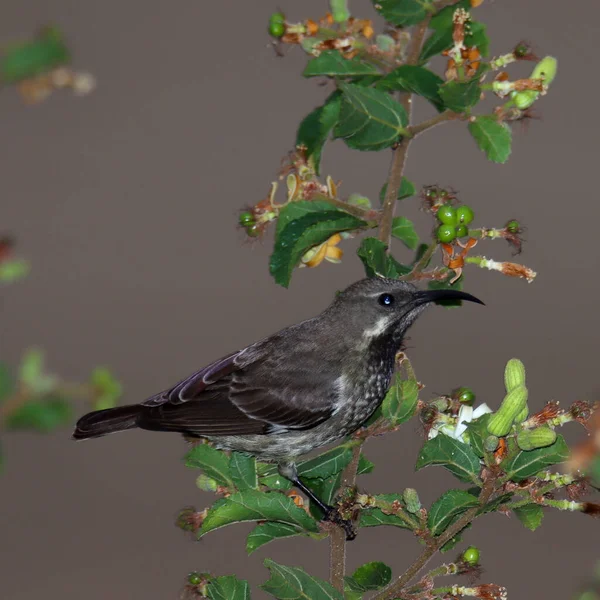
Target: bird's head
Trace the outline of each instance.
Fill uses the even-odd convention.
[[[365,341],[392,335],[396,340],[400,341],[408,329],[427,306],[441,300],[465,300],[483,304],[481,300],[465,292],[447,289],[433,290],[419,290],[412,284],[397,280],[380,277],[373,277],[358,281],[339,293],[327,312],[334,312],[346,323],[348,328],[365,338]]]

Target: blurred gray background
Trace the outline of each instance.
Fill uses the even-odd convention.
[[[3,3],[0,36],[2,43],[54,20],[64,31],[73,46],[76,68],[93,72],[100,86],[86,99],[58,92],[40,106],[24,107],[13,88],[0,93],[2,200],[0,231],[18,236],[19,252],[33,262],[31,277],[2,291],[0,344],[2,357],[16,365],[25,348],[37,343],[47,351],[52,369],[72,379],[85,379],[94,364],[110,364],[125,386],[124,402],[138,402],[223,354],[322,310],[336,291],[363,275],[352,243],[346,243],[344,263],[297,271],[289,291],[275,285],[266,270],[272,239],[249,246],[235,226],[239,208],[264,198],[282,157],[293,145],[297,122],[325,97],[327,90],[299,76],[307,58],[298,48],[279,60],[268,45],[266,22],[276,2],[202,2],[30,0]],[[487,301],[486,309],[470,305],[451,312],[434,308],[411,330],[410,353],[427,395],[470,384],[481,399],[496,407],[501,397],[503,363],[514,354],[525,361],[534,410],[550,400],[596,399],[598,392],[597,240],[600,205],[597,199],[598,149],[597,2],[585,0],[570,8],[540,0],[487,0],[476,14],[488,25],[494,55],[507,52],[521,39],[532,41],[539,55],[552,54],[559,58],[559,74],[548,95],[535,106],[542,120],[514,126],[514,151],[503,167],[486,161],[460,123],[444,125],[414,143],[406,175],[418,185],[437,183],[457,188],[460,199],[474,207],[480,225],[501,226],[511,217],[527,224],[527,242],[520,259],[540,273],[534,284],[471,268],[465,288]],[[247,557],[244,550],[245,525],[223,529],[196,543],[172,525],[178,509],[186,505],[207,506],[213,498],[195,489],[195,474],[180,462],[186,446],[178,436],[137,432],[81,444],[71,442],[67,429],[52,436],[8,434],[1,440],[7,464],[0,480],[0,597],[12,600],[86,598],[175,599],[187,573],[194,569],[237,574],[256,584],[266,579],[265,555],[326,577],[328,544],[301,540],[274,543]],[[598,524],[579,514],[548,513],[544,526],[533,535],[516,520],[495,514],[480,520],[464,539],[481,547],[486,580],[507,585],[511,598],[569,599],[600,556]],[[370,441],[366,452],[378,468],[360,482],[368,491],[387,492],[416,486],[427,503],[457,482],[443,470],[412,471],[421,434],[412,422],[397,434]],[[323,172],[343,181],[342,193],[359,192],[375,199],[387,173],[389,153],[357,153],[338,142],[326,148]],[[350,569],[369,560],[387,560],[399,574],[420,551],[408,532],[380,528],[362,531],[349,550]],[[325,0],[277,2],[291,20],[322,16],[328,7]],[[400,208],[426,234],[430,223],[413,200]],[[511,258],[507,244],[495,240],[477,248],[500,261]],[[354,14],[370,18],[374,13],[369,1],[351,1]],[[532,65],[526,63],[511,71],[526,77]],[[583,430],[572,427],[568,438],[584,437]]]

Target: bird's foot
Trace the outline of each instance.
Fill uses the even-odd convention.
[[[330,522],[342,528],[346,535],[346,540],[350,541],[355,539],[357,534],[355,527],[351,521],[343,518],[337,508],[330,506],[326,506],[326,510],[324,512],[323,520]]]

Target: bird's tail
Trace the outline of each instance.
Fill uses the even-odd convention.
[[[128,405],[119,407],[101,410],[92,412],[85,415],[78,420],[75,430],[72,436],[74,440],[82,440],[99,437],[112,433],[123,431],[137,427],[138,417],[140,415],[142,407],[138,405]]]

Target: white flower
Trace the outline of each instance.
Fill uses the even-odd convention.
[[[488,413],[492,413],[492,410],[484,403],[475,408],[467,405],[462,405],[456,418],[448,417],[444,414],[444,419],[439,421],[433,425],[428,435],[428,439],[434,439],[440,432],[461,442],[467,443],[463,436],[467,428],[468,423]]]

